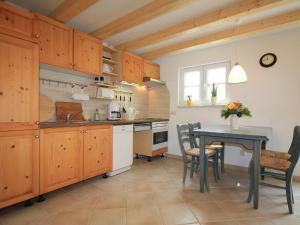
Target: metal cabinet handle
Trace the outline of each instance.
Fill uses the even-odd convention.
[[[38,139],[39,139],[39,135],[35,135],[35,138]]]

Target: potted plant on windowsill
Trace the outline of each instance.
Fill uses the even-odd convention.
[[[230,124],[232,129],[239,129],[239,118],[244,117],[242,116],[252,117],[251,112],[248,108],[243,106],[241,103],[236,102],[232,102],[228,104],[227,104],[225,109],[222,109],[221,114],[221,118],[222,116],[225,120],[226,119],[229,117],[230,117]]]
[[[218,89],[215,84],[214,82],[212,87],[211,94],[211,103],[212,105],[216,105],[217,103],[217,89]]]

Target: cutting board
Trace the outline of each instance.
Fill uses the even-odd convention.
[[[55,114],[55,105],[51,98],[45,95],[40,95],[40,105],[39,103],[40,111],[40,121],[43,122],[47,121],[52,118]]]
[[[71,120],[74,121],[80,121],[84,120],[82,114],[82,107],[81,103],[65,102],[57,102],[55,103],[56,109],[56,117],[58,122],[62,122],[66,121],[66,116],[67,118],[68,113],[71,113]]]

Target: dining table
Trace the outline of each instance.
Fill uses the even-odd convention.
[[[223,125],[214,126],[198,129],[194,129],[192,132],[195,137],[199,138],[200,158],[199,156],[200,174],[200,192],[205,192],[205,175],[206,177],[205,168],[205,146],[211,144],[215,142],[222,142],[226,144],[237,144],[247,150],[251,150],[254,163],[253,182],[254,180],[254,196],[253,205],[255,209],[258,209],[259,193],[260,171],[260,167],[261,149],[266,147],[266,142],[270,140],[270,136],[272,131],[271,127],[245,126],[240,126],[239,129],[232,129],[231,126]]]

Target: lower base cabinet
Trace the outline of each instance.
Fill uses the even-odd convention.
[[[25,130],[23,131],[18,131],[0,132],[0,208],[2,208],[19,202],[27,200],[39,195],[39,130]]]
[[[43,194],[83,180],[95,176],[111,171],[112,165],[112,126],[108,125],[102,125],[98,126],[78,127],[41,129],[40,133],[41,137],[40,141],[41,141],[40,147],[41,151],[40,156],[40,193]]]
[[[86,179],[98,175],[103,174],[112,170],[112,126],[92,126],[87,128],[84,132],[84,178]]]
[[[40,149],[41,149],[40,156],[40,190],[41,194],[72,184],[78,182],[82,180],[83,148],[83,142],[82,131],[78,126],[74,128],[62,128],[46,129],[42,129],[40,133],[41,137],[40,142],[41,140]]]

